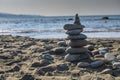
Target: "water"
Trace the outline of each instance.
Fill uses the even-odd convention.
[[[65,30],[63,28],[64,25],[70,23],[71,25],[74,21],[74,17],[72,16],[66,16],[48,17],[10,17],[6,16],[8,17],[0,17],[0,35],[5,35],[22,36],[26,36],[34,38],[65,38],[68,36],[65,34]],[[88,36],[88,38],[120,38],[120,15],[116,15],[118,16],[109,16],[109,19],[107,20],[103,20],[102,17],[104,16],[82,16],[80,17],[81,21],[81,24],[85,25],[84,32],[82,32]]]

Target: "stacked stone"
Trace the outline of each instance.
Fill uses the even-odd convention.
[[[68,61],[72,62],[73,61],[79,61],[84,59],[89,58],[88,49],[83,46],[86,46],[87,44],[87,39],[86,41],[87,36],[81,33],[83,31],[84,25],[81,25],[78,15],[79,14],[76,14],[75,19],[75,20],[74,24],[68,24],[64,25],[64,29],[67,30],[66,33],[67,35],[68,33],[68,37],[66,37],[70,40],[68,44],[70,47],[66,49],[67,54],[68,53],[65,57],[65,60]]]

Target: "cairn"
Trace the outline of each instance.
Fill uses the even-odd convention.
[[[68,24],[64,25],[64,29],[67,30],[66,33],[67,35],[68,33],[68,37],[67,37],[70,41],[69,40],[68,44],[70,47],[66,49],[66,53],[69,53],[65,56],[65,60],[70,62],[75,61],[79,61],[84,59],[88,59],[90,57],[88,51],[88,49],[83,46],[86,46],[88,43],[86,39],[87,39],[87,36],[81,33],[82,32],[83,32],[84,25],[81,25],[80,20],[78,14],[76,14],[75,19],[75,20],[74,24]]]

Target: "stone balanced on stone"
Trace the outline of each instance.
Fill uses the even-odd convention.
[[[69,53],[65,56],[65,60],[70,62],[83,60],[84,59],[88,59],[90,57],[88,51],[88,49],[83,46],[86,46],[87,44],[87,40],[84,40],[88,37],[87,36],[81,33],[83,31],[84,25],[81,25],[78,14],[76,14],[75,19],[75,20],[74,24],[68,24],[64,25],[64,29],[67,30],[66,33],[67,35],[68,33],[68,37],[67,37],[70,41],[69,40],[68,44],[70,47],[66,49],[66,53]]]

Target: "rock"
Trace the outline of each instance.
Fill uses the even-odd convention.
[[[49,65],[51,63],[47,60],[41,60],[40,62],[36,62],[32,63],[31,67],[41,67]]]
[[[43,59],[48,60],[53,60],[53,57],[49,54],[43,54],[42,57]]]
[[[104,56],[104,58],[108,61],[112,61],[116,60],[115,56],[110,53],[106,53]]]
[[[85,40],[71,40],[68,44],[70,45],[68,46],[75,47],[79,47],[86,46],[88,42]]]
[[[70,30],[81,29],[85,27],[83,25],[71,24],[66,24],[65,26],[64,24],[64,29],[66,30]]]
[[[75,39],[80,40],[78,39],[83,40],[87,38],[87,36],[83,34],[78,34],[80,35],[70,35],[66,38],[73,40],[77,40]]]
[[[39,69],[36,73],[40,75],[45,75],[46,72],[52,72],[56,70],[56,68],[52,66],[45,66],[47,67],[43,67]]]
[[[105,69],[101,72],[99,73],[103,74],[112,74],[112,70],[110,69]]]
[[[59,71],[62,71],[69,70],[69,68],[67,64],[64,63],[62,64],[57,65],[56,69]]]
[[[114,68],[120,68],[120,62],[113,62],[112,64]]]
[[[109,52],[109,48],[105,47],[106,48],[100,48],[98,49],[100,54],[103,55],[104,55]]]
[[[94,50],[92,51],[93,55],[95,55],[99,54],[99,50]]]
[[[107,16],[101,18],[104,20],[108,20],[110,18]]]
[[[52,76],[54,75],[50,72],[48,72],[44,74],[46,75],[44,76]]]
[[[82,29],[77,29],[73,30],[69,30],[65,33],[67,34],[72,35],[78,35],[84,30]]]
[[[70,47],[66,49],[66,53],[75,54],[80,53],[78,54],[83,53],[89,52],[87,51],[89,50],[83,47],[77,48],[72,48]]]
[[[88,45],[84,47],[91,51],[95,50],[94,49],[94,45]]]
[[[90,66],[91,65],[87,62],[79,62],[77,65],[78,67],[85,68]]]
[[[31,75],[25,74],[27,75],[25,75],[19,80],[35,80],[35,78]]]
[[[120,55],[117,55],[117,59],[120,60]]]
[[[15,66],[11,69],[6,71],[7,72],[15,72],[20,70],[20,67],[17,65]]]
[[[104,61],[100,60],[96,61],[95,61],[90,64],[90,65],[92,68],[96,68],[102,66],[104,63]]]
[[[60,54],[64,53],[66,48],[62,47],[59,47],[54,49],[55,54]]]
[[[68,46],[67,45],[65,41],[61,41],[57,42],[57,45],[61,46],[62,47],[63,46],[64,47]]]
[[[83,54],[67,54],[64,59],[69,62],[78,61],[85,59],[88,59],[89,58],[89,54],[85,53]]]

